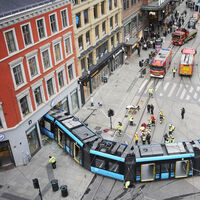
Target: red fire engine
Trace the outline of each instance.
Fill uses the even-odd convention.
[[[151,64],[150,67],[150,76],[153,77],[163,78],[165,75],[167,71],[167,70],[170,66],[172,58],[172,50],[170,49],[166,49],[164,48],[162,49],[157,53],[153,59]]]

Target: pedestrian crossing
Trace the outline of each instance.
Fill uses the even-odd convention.
[[[143,93],[143,91],[148,80],[145,80],[142,84],[138,90],[138,95],[142,95],[147,96],[149,95],[149,88],[153,88],[154,90],[154,94],[157,97],[171,98],[176,100],[187,101],[191,103],[193,103],[200,102],[200,85],[194,85],[179,83],[167,81],[163,82],[161,79],[155,87],[155,83],[153,79],[148,83],[148,85]]]

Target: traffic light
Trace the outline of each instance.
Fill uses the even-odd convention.
[[[35,189],[39,189],[39,183],[37,178],[36,178],[31,181],[33,181],[33,185]]]
[[[84,81],[83,86],[87,86],[87,82],[85,82]]]
[[[111,109],[109,109],[108,112],[108,117],[114,116],[114,111]]]

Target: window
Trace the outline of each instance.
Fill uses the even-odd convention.
[[[88,20],[88,9],[84,11],[84,22],[86,25],[89,21]]]
[[[65,84],[64,80],[64,76],[63,71],[60,71],[58,74],[58,79],[59,87],[62,88]]]
[[[42,59],[44,70],[45,71],[50,68],[51,68],[50,55],[50,49],[49,48],[45,50],[41,53],[42,55]]]
[[[53,77],[51,78],[49,80],[48,79],[46,83],[47,85],[47,89],[49,97],[50,97],[55,93],[54,88]]]
[[[18,50],[17,44],[16,42],[16,38],[14,29],[10,30],[4,33],[5,40],[7,45],[8,53],[12,53]]]
[[[78,40],[79,46],[79,51],[83,50],[83,41],[82,36],[83,35],[79,36]]]
[[[113,17],[111,17],[110,20],[110,28],[112,31],[113,27]]]
[[[0,129],[4,129],[2,128],[6,129],[7,127],[4,115],[3,109],[2,102],[0,102]]]
[[[74,78],[73,64],[71,64],[67,67],[68,69],[68,73],[69,79],[71,82]]]
[[[118,43],[116,44],[120,43],[119,36],[119,31],[116,36],[117,38],[116,42]]]
[[[113,50],[114,46],[114,37],[111,37],[111,47]]]
[[[104,0],[101,4],[101,14],[104,15],[105,13],[105,2]]]
[[[37,106],[41,105],[43,102],[41,88],[41,86],[37,87],[34,91],[34,93],[35,101]]]
[[[95,5],[94,8],[94,18],[96,19],[98,16],[97,5]]]
[[[95,32],[96,40],[100,39],[99,38],[99,26],[96,26],[95,28]]]
[[[56,64],[63,60],[62,52],[61,47],[61,42],[60,42],[54,45],[54,54],[55,62]]]
[[[133,6],[134,2],[134,0],[131,0],[131,6]]]
[[[22,30],[23,38],[25,46],[32,44],[32,39],[30,27],[30,26],[29,22],[28,24],[22,25]]]
[[[79,12],[77,15],[76,13],[76,24],[77,28],[80,28],[81,26],[81,16]]]
[[[117,5],[117,0],[114,0],[114,6],[116,9]]]
[[[90,31],[89,31],[87,32],[86,33],[86,43],[88,47],[90,44]]]
[[[43,18],[39,19],[37,21],[37,26],[39,39],[42,39],[46,37],[45,27],[44,20]]]
[[[62,24],[63,28],[67,27],[68,25],[68,14],[67,9],[61,11]]]
[[[64,40],[65,54],[66,57],[70,55],[72,52],[71,39],[71,34],[70,36],[66,38],[65,36]]]
[[[58,31],[57,22],[56,18],[56,14],[52,14],[51,16],[50,14],[50,22],[51,32],[54,33]]]
[[[126,10],[126,0],[123,0],[123,9]]]
[[[112,0],[109,0],[109,10],[112,10]]]
[[[89,69],[87,70],[90,70],[90,68],[93,64],[93,59],[92,52],[91,52],[88,57],[88,65]]]
[[[127,10],[129,7],[129,0],[127,0]]]
[[[20,103],[23,116],[25,116],[29,113],[30,113],[29,107],[28,104],[27,96],[24,96],[24,97],[20,99]]]
[[[86,70],[85,59],[84,57],[81,61],[81,68],[82,72]]]
[[[118,14],[116,14],[115,17],[115,26],[118,26]]]
[[[39,74],[39,70],[37,56],[35,55],[27,59],[29,74],[31,78],[32,78],[38,75]]]
[[[106,33],[106,24],[105,20],[102,24],[102,34],[105,35]]]
[[[136,0],[134,0],[134,4],[136,4]]]

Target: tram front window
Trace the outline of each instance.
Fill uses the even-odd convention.
[[[173,33],[172,38],[178,39],[182,39],[183,37],[183,35],[180,35],[174,34]]]
[[[163,67],[159,66],[157,66],[151,65],[151,70],[159,71],[163,71]]]

